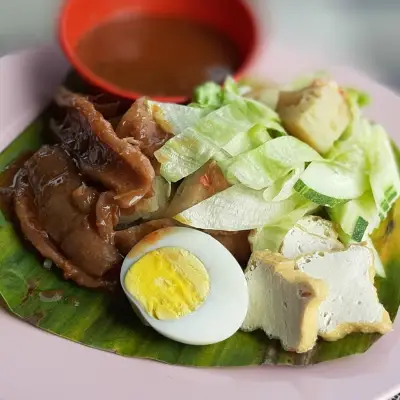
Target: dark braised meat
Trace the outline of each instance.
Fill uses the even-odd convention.
[[[147,235],[159,229],[174,226],[185,226],[171,218],[164,218],[156,220],[149,221],[115,233],[115,245],[124,256],[127,255],[132,248],[134,246]],[[246,266],[251,253],[250,245],[248,239],[249,231],[228,232],[224,231],[205,230],[205,232],[212,236],[228,249],[231,253],[242,266]]]
[[[115,234],[115,244],[117,248],[118,248],[122,255],[127,255],[132,248],[134,246],[142,239],[147,235],[159,229],[174,226],[181,226],[178,222],[173,219],[164,218],[166,219],[153,220],[143,223],[124,230],[118,231]]]
[[[251,250],[249,240],[248,242],[249,231],[239,231],[235,232],[227,231],[203,230],[212,236],[222,244],[226,248],[227,248],[239,263],[240,265],[245,266],[247,264],[251,254]]]
[[[114,236],[115,232],[114,229],[117,225],[119,221],[120,209],[115,203],[114,196],[112,192],[104,192],[100,194],[100,195],[96,204],[96,224],[98,232],[101,238],[110,244],[114,244]]]
[[[64,271],[64,278],[73,280],[80,285],[93,288],[112,286],[116,283],[107,279],[107,274],[119,266],[122,260],[121,256],[115,247],[100,237],[95,224],[91,222],[91,210],[97,197],[97,193],[83,185],[81,178],[72,160],[64,150],[56,146],[43,146],[26,163],[18,179],[14,198],[16,214],[20,222],[23,233],[43,256],[50,259]]]
[[[89,180],[100,184],[114,193],[114,200],[120,208],[127,208],[132,206],[147,194],[151,189],[154,174],[154,170],[148,158],[143,154],[138,146],[132,144],[127,140],[120,139],[115,133],[110,123],[98,112],[93,104],[86,98],[80,95],[69,92],[61,88],[56,98],[57,104],[68,109],[64,122],[55,129],[56,135],[63,146],[74,159],[81,173]]]
[[[147,98],[143,97],[136,101],[122,117],[116,129],[117,136],[121,138],[132,138],[131,142],[136,144],[140,149],[150,160],[154,168],[158,171],[159,164],[154,156],[154,152],[164,145],[164,143],[173,136],[169,133],[165,132],[155,121],[153,117],[153,112],[149,108],[147,104]]]
[[[110,121],[116,118],[121,118],[123,114],[127,111],[132,104],[132,101],[115,96],[111,94],[107,93],[99,92],[101,93],[93,94],[87,96],[88,100],[95,106],[96,110],[102,114],[104,118]]]

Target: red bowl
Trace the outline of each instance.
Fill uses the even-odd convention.
[[[90,30],[122,13],[141,14],[148,16],[155,16],[181,18],[203,23],[213,27],[228,36],[238,47],[241,57],[241,64],[233,76],[237,78],[247,71],[254,61],[259,45],[259,34],[255,19],[245,2],[238,0],[66,0],[60,15],[58,32],[61,45],[69,60],[78,73],[91,83],[107,92],[126,98],[135,99],[147,94],[122,89],[95,74],[92,70],[82,63],[75,51],[78,41]],[[181,103],[189,99],[183,96],[161,97],[151,96],[158,101]]]

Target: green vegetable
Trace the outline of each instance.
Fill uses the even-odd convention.
[[[228,144],[223,147],[224,152],[231,158],[236,156],[242,153],[250,150],[255,148],[268,141],[271,140],[271,137],[266,126],[265,125],[257,124],[251,128],[246,132],[236,135]]]
[[[279,201],[284,200],[291,196],[294,192],[294,186],[304,171],[305,167],[304,164],[299,167],[297,167],[291,171],[285,176],[277,180],[269,187],[265,190],[263,196],[266,201]]]
[[[372,125],[371,129],[372,131],[370,144],[369,142],[367,157],[368,155],[370,183],[375,201],[377,205],[379,215],[382,221],[385,219],[389,211],[395,202],[400,196],[400,175],[394,152],[389,138],[384,129],[379,125]]]
[[[344,88],[345,94],[346,92],[349,97],[353,97],[359,107],[364,107],[368,106],[371,102],[371,98],[368,93],[352,88]]]
[[[367,235],[371,233],[379,224],[379,217],[373,196],[371,191],[367,191],[360,197],[343,204],[338,205],[328,210],[328,212],[332,220],[340,225],[342,230],[355,242],[360,242],[366,239]]]
[[[307,168],[293,188],[310,201],[329,207],[333,207],[337,205],[359,197],[368,189],[368,181],[364,170],[354,169],[350,169],[333,162],[313,162]]]
[[[276,113],[260,103],[239,97],[238,100],[224,106],[212,112],[201,118],[192,126],[188,127],[179,134],[168,141],[165,145],[155,152],[155,156],[161,165],[161,175],[170,182],[175,182],[189,175],[194,172],[209,160],[233,140],[236,136],[245,135],[250,129],[256,125],[262,125],[267,128],[278,129],[277,117]],[[200,109],[192,108],[194,110]]]
[[[197,87],[194,92],[193,97],[193,105],[202,107],[206,107],[217,108],[221,106],[223,101],[223,91],[221,86],[213,82],[209,82]]]
[[[155,121],[166,131],[174,135],[178,135],[184,131],[184,130],[193,126],[203,117],[210,113],[213,109],[209,108],[193,108],[177,104],[156,102],[148,100],[148,105],[152,110]]]
[[[289,136],[284,136],[269,141],[251,151],[238,155],[235,160],[232,160],[227,168],[222,164],[222,168],[225,172],[227,179],[231,182],[239,182],[253,189],[263,189],[273,184],[276,180],[285,175],[303,163],[322,159],[320,155],[308,145],[293,137]]]

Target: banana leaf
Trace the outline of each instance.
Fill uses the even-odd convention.
[[[380,336],[376,334],[352,334],[336,342],[319,341],[315,348],[306,354],[300,355],[283,351],[278,341],[268,339],[263,332],[244,333],[239,331],[229,339],[218,344],[206,346],[190,346],[175,342],[161,336],[150,328],[143,325],[133,312],[125,297],[121,295],[113,296],[106,293],[92,291],[79,287],[72,282],[63,280],[56,267],[49,268],[32,248],[25,242],[15,226],[0,211],[0,302],[14,315],[39,328],[84,345],[125,356],[146,358],[179,365],[196,366],[239,366],[265,364],[308,365],[365,352]],[[380,299],[394,320],[400,304],[400,222],[400,200],[374,235],[374,241],[386,270],[387,279],[375,278]],[[23,153],[37,149],[45,139],[44,119],[41,118],[34,123],[0,155],[0,171],[3,170]]]

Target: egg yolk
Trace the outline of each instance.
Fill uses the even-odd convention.
[[[146,311],[150,315],[155,318],[161,320],[177,319],[193,312],[204,302],[209,292],[210,286],[208,273],[203,264],[197,257],[187,250],[179,248],[166,247],[154,250],[146,254],[129,268],[124,281],[126,289],[130,292]]]

